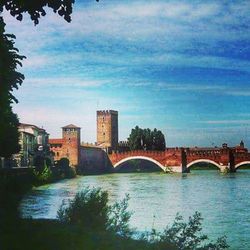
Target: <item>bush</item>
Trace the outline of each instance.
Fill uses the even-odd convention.
[[[2,227],[6,222],[7,221],[11,221],[16,222],[19,217],[19,211],[18,207],[19,203],[21,200],[23,195],[27,190],[31,189],[32,185],[31,178],[32,180],[32,173],[30,172],[29,174],[25,175],[19,175],[12,172],[11,169],[0,169],[0,231]]]
[[[129,196],[127,195],[122,201],[118,202],[111,206],[108,205],[108,193],[105,191],[103,191],[99,188],[89,189],[91,188],[87,188],[82,191],[76,194],[75,198],[71,201],[70,201],[68,207],[62,204],[58,212],[57,217],[61,222],[71,224],[78,224],[85,228],[89,230],[108,231],[116,233],[124,237],[128,237],[132,235],[132,231],[130,229],[128,224],[131,214],[131,213],[127,211],[128,203]]]
[[[44,168],[41,172],[34,170],[35,184],[38,185],[49,183],[53,181],[53,175],[51,170],[46,164]]]
[[[117,202],[112,206],[110,207],[109,212],[109,220],[108,229],[122,236],[123,237],[127,237],[127,238],[132,236],[133,232],[130,228],[129,225],[129,221],[131,217],[132,213],[128,211],[127,212],[129,196],[127,193],[126,196],[123,200],[119,201],[121,202]]]
[[[62,158],[57,162],[56,166],[60,173],[61,173],[61,177],[64,178],[72,178],[76,177],[76,171],[74,167],[70,167],[70,163],[68,159],[66,158]]]
[[[194,249],[213,250],[226,249],[229,247],[226,241],[226,236],[219,237],[215,243],[208,241],[208,236],[201,233],[202,229],[201,224],[202,219],[201,214],[202,213],[196,212],[193,216],[189,217],[189,219],[187,223],[183,221],[183,217],[178,214],[176,216],[174,222],[171,226],[167,226],[163,232],[157,232],[153,229],[151,233],[143,236],[143,238],[164,248],[165,245],[174,244],[178,249],[183,250]]]
[[[91,231],[95,232],[100,231],[104,231],[118,235],[131,241],[133,234],[136,235],[136,232],[129,227],[129,221],[132,213],[127,211],[129,197],[128,195],[122,200],[111,206],[108,205],[108,193],[98,188],[91,189],[87,187],[86,189],[76,194],[75,198],[66,207],[63,203],[58,212],[57,218],[63,223],[79,225],[87,231]],[[158,232],[154,229],[149,233],[143,235],[138,239],[154,249],[162,250],[169,249],[173,249],[188,250],[193,249],[214,250],[225,249],[229,247],[226,242],[226,238],[225,236],[218,238],[216,242],[209,242],[207,236],[201,233],[202,229],[201,224],[202,218],[200,213],[196,212],[193,216],[189,218],[188,222],[184,222],[183,217],[177,214],[173,224],[169,226],[162,232]],[[169,246],[174,246],[170,248]]]
[[[109,208],[107,204],[108,200],[108,193],[99,189],[92,189],[86,188],[86,189],[76,194],[75,198],[71,201],[67,207],[63,204],[61,206],[58,212],[57,218],[62,222],[72,224],[79,224],[83,227],[92,230],[105,230],[108,222],[108,210]]]
[[[65,178],[70,178],[68,179],[72,178],[75,178],[76,176],[76,171],[74,167],[70,167],[66,170],[68,171],[65,171]]]

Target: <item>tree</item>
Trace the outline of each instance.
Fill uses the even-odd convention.
[[[4,157],[6,158],[10,157],[13,153],[17,153],[20,149],[20,147],[18,143],[19,139],[19,134],[17,129],[19,122],[16,114],[13,113],[11,107],[4,109],[0,106],[0,157]]]
[[[21,61],[24,57],[19,55],[17,50],[14,46],[14,41],[15,35],[5,34],[5,25],[1,16],[0,18],[0,78],[0,157],[10,157],[13,153],[17,153],[19,151],[19,147],[18,143],[19,139],[18,128],[19,121],[17,115],[13,113],[11,105],[13,102],[17,102],[17,100],[12,94],[13,89],[18,89],[18,87],[23,82],[24,76],[20,73],[15,70],[19,64],[21,67]]]
[[[3,19],[0,15],[0,89],[0,157],[7,157],[19,151],[18,138],[18,125],[19,123],[17,115],[12,112],[12,104],[18,102],[12,93],[14,89],[18,89],[24,79],[24,75],[17,71],[17,66],[22,66],[21,62],[25,57],[18,54],[18,49],[14,47],[14,42],[15,36],[12,34],[5,34],[5,24]],[[47,6],[64,18],[67,22],[71,22],[72,6],[75,0],[41,0],[37,1],[23,0],[0,0],[0,14],[1,14],[4,8],[14,17],[21,21],[23,17],[23,13],[28,13],[36,26],[39,22],[39,18],[46,15],[44,8]]]
[[[129,146],[131,150],[143,150],[141,149],[148,150],[157,150],[161,151],[165,150],[166,145],[165,142],[165,138],[162,132],[161,131],[156,129],[156,127],[152,132],[149,128],[145,129],[142,129],[137,126],[133,129],[132,129],[128,139]]]
[[[66,172],[70,167],[70,163],[68,159],[69,158],[61,158],[57,163],[57,167],[60,168],[61,171]]]

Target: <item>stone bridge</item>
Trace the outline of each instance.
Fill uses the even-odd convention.
[[[154,163],[158,166],[164,171],[177,172],[189,172],[192,165],[203,162],[212,164],[216,166],[220,171],[225,172],[223,171],[235,172],[237,168],[241,166],[246,164],[250,164],[250,154],[247,149],[241,146],[230,148],[225,145],[220,148],[168,148],[164,151],[147,151],[141,150],[121,152],[114,152],[109,155],[110,160],[114,167],[115,168],[119,166],[123,163],[130,160],[137,159],[142,159],[150,161]]]

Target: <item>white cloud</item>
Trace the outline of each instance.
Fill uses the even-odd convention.
[[[211,85],[199,83],[200,84],[181,84],[167,83],[161,82],[156,85],[161,89],[167,90],[184,91],[193,91],[212,92],[223,91],[228,87],[217,84],[219,85]]]
[[[203,121],[199,121],[200,123],[209,124],[235,124],[241,126],[243,124],[249,124],[250,126],[250,120],[246,119],[248,120],[240,119],[233,119],[231,120],[211,120]]]
[[[94,80],[82,79],[79,77],[51,77],[49,78],[29,78],[25,80],[25,84],[29,86],[30,87],[60,87],[58,88],[65,87],[69,87],[67,88],[76,87],[81,87],[85,88],[90,87],[97,87],[102,85],[106,85],[108,82],[104,80]]]
[[[199,67],[208,67],[222,69],[249,71],[250,61],[214,56],[206,56],[202,55],[190,56],[184,52],[189,49],[194,50],[201,49],[215,51],[220,41],[250,41],[250,32],[245,32],[245,25],[250,22],[250,10],[248,1],[242,1],[231,3],[228,8],[223,2],[209,3],[173,2],[149,1],[146,6],[143,1],[134,1],[126,4],[122,3],[95,3],[87,5],[82,4],[82,8],[73,10],[72,22],[69,24],[57,15],[48,11],[47,16],[41,19],[39,25],[34,27],[28,17],[20,23],[5,13],[7,28],[17,35],[17,45],[21,50],[21,54],[25,54],[29,58],[23,63],[27,67],[39,67],[65,62],[66,58],[69,62],[92,61],[107,63],[115,62],[119,64],[129,63],[134,64],[146,63],[172,65],[176,66],[181,65]],[[73,57],[76,53],[67,50],[67,43],[70,47],[74,42],[83,43],[88,39],[90,52],[83,47],[81,57]],[[124,58],[124,54],[115,53],[111,56],[104,51],[121,46],[126,42],[130,50],[126,52],[132,56]],[[140,53],[141,48],[149,51],[153,49],[156,53],[143,56],[144,50]],[[53,58],[49,51],[53,48]],[[113,44],[116,39],[118,44]],[[137,49],[132,50],[133,46]]]

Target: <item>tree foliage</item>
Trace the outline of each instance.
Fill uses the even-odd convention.
[[[19,123],[17,115],[12,112],[12,104],[18,102],[13,94],[13,90],[19,88],[24,79],[24,75],[17,71],[18,66],[22,66],[21,62],[25,57],[18,54],[18,49],[14,47],[14,42],[15,36],[12,34],[5,34],[5,24],[3,19],[0,15],[0,156],[4,157],[8,157],[12,154],[17,153],[19,149],[18,140],[18,125]],[[23,13],[28,13],[35,24],[39,24],[39,18],[46,15],[45,8],[46,6],[53,9],[53,11],[63,17],[67,22],[71,22],[72,6],[75,0],[40,0],[36,1],[24,0],[0,0],[0,14],[3,12],[4,8],[14,17],[18,20],[21,21],[23,17]]]
[[[127,211],[129,196],[128,198],[128,194],[124,199],[119,202],[114,203],[114,205],[108,205],[108,192],[103,191],[99,188],[85,188],[85,189],[77,193],[75,197],[68,205],[62,204],[58,211],[57,218],[63,223],[79,225],[84,228],[88,230],[99,231],[109,231],[118,234],[123,237],[127,237],[131,236],[132,232],[129,227],[129,220],[131,216],[131,213]]]
[[[67,22],[71,22],[72,6],[75,0],[40,0],[36,1],[24,0],[1,0],[0,3],[0,12],[2,12],[4,7],[14,18],[15,16],[17,20],[21,21],[23,17],[23,13],[28,13],[35,24],[39,24],[39,18],[46,15],[45,9],[43,8],[47,7],[51,8],[55,13],[57,13],[64,18]]]
[[[113,206],[110,207],[109,212],[109,218],[108,229],[122,236],[127,238],[131,236],[132,236],[133,233],[130,227],[129,226],[129,221],[131,217],[132,213],[133,212],[128,211],[128,206],[129,196],[130,195],[126,194],[125,198],[119,202],[115,202]]]
[[[19,122],[16,114],[13,113],[11,107],[9,107],[5,109],[1,107],[0,108],[0,157],[4,157],[6,158],[10,157],[13,153],[17,153],[20,149],[20,147],[18,143],[19,141],[19,135],[17,127],[18,127]]]
[[[24,57],[18,54],[18,49],[14,47],[14,43],[15,35],[5,34],[5,25],[1,16],[0,19],[0,82],[0,157],[10,157],[13,153],[17,153],[19,151],[19,147],[18,143],[19,139],[18,128],[19,121],[17,115],[13,113],[11,105],[13,102],[17,102],[17,99],[13,96],[12,91],[17,88],[22,84],[24,77],[20,72],[16,71],[18,65],[22,66],[21,61]]]
[[[60,221],[65,223],[72,224],[76,224],[80,225],[84,228],[88,228],[90,230],[105,230],[106,226],[108,222],[108,210],[109,208],[107,204],[108,200],[108,193],[99,189],[91,189],[87,188],[82,191],[77,193],[75,197],[69,204],[66,208],[64,204],[60,207],[57,217]]]
[[[117,202],[112,205],[108,205],[108,193],[98,188],[91,189],[87,188],[76,194],[75,198],[68,205],[62,204],[58,212],[58,218],[60,222],[73,225],[77,225],[88,231],[95,231],[93,232],[104,231],[114,233],[128,240],[134,237],[138,237],[138,232],[130,228],[129,223],[131,216],[131,212],[128,211],[128,204],[129,198],[128,194],[123,200]],[[142,235],[139,240],[149,243],[150,249],[156,249],[160,250],[171,249],[189,250],[193,249],[206,250],[215,250],[226,249],[229,247],[226,241],[226,237],[219,237],[215,242],[209,241],[207,235],[202,234],[202,218],[200,212],[195,212],[186,223],[183,219],[183,217],[177,214],[173,224],[171,226],[167,226],[163,232],[157,232],[154,228],[151,232]],[[171,248],[168,246],[174,246]]]
[[[132,129],[128,139],[129,146],[131,150],[143,150],[141,149],[148,150],[165,150],[166,145],[165,140],[164,134],[159,130],[156,129],[152,130],[148,129],[150,128],[144,129],[140,128],[137,126],[133,129]]]
[[[51,170],[47,165],[48,164],[44,163],[44,167],[43,170],[39,171],[37,170],[33,170],[34,178],[35,176],[34,180],[34,184],[37,185],[41,185],[52,182],[53,180],[53,174]]]
[[[75,168],[70,166],[70,162],[68,158],[61,158],[56,164],[56,168],[57,168],[61,175],[61,177],[66,178],[72,178],[76,177],[76,172]]]
[[[213,250],[226,249],[229,247],[226,241],[226,237],[224,236],[218,238],[215,242],[209,241],[208,236],[202,233],[202,222],[203,218],[201,217],[201,213],[195,212],[194,216],[190,216],[188,222],[184,222],[182,215],[177,214],[175,218],[174,222],[171,226],[167,226],[163,232],[157,232],[154,228],[151,233],[143,235],[143,238],[147,240],[153,244],[156,243],[158,244],[160,248],[171,244],[177,247],[178,249],[183,250],[197,249],[198,250]]]
[[[24,79],[24,75],[17,71],[17,66],[22,66],[21,62],[25,57],[18,54],[18,49],[14,47],[14,42],[15,36],[12,34],[5,34],[5,24],[2,17],[0,17],[0,56],[1,54],[0,61],[0,107],[9,107],[10,103],[16,102],[17,104],[17,99],[13,96],[12,91],[18,88],[22,83]]]

